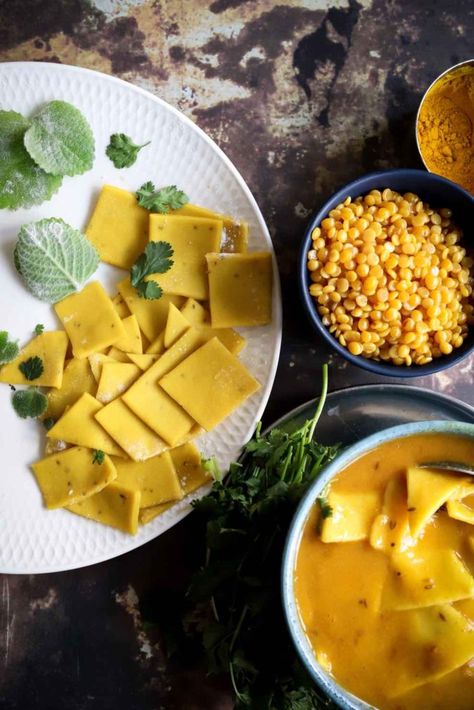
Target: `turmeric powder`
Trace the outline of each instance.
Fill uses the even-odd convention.
[[[474,66],[463,66],[439,80],[428,93],[421,106],[417,129],[420,150],[426,166],[430,171],[443,176],[457,183],[474,195]]]

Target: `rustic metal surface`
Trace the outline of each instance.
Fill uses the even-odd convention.
[[[0,2],[0,61],[31,60],[76,64],[114,74],[148,89],[182,110],[211,135],[235,163],[252,189],[272,232],[281,270],[285,316],[283,350],[275,386],[265,418],[267,423],[318,392],[321,362],[331,362],[331,389],[381,380],[334,357],[311,330],[300,312],[295,275],[297,251],[308,213],[341,184],[369,170],[395,166],[419,167],[413,128],[414,117],[424,89],[444,68],[473,55],[474,7],[469,2],[425,0],[337,0],[331,4],[322,0],[217,0],[213,2],[176,0],[4,0]],[[164,652],[168,621],[177,615],[177,602],[202,555],[202,537],[192,516],[170,532],[141,549],[106,564],[58,575],[1,578],[0,618],[0,707],[4,710],[158,709],[215,710],[232,707],[226,688],[208,680],[198,655],[189,650],[167,661]],[[451,394],[474,405],[473,358],[457,367],[413,383]]]

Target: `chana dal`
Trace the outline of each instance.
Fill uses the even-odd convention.
[[[302,624],[319,663],[347,690],[381,710],[447,710],[467,710],[473,707],[474,685],[474,482],[471,478],[418,467],[424,461],[450,459],[468,463],[474,462],[474,440],[459,436],[437,434],[414,436],[389,442],[362,456],[339,473],[315,505],[304,526],[295,568],[295,594]]]
[[[426,364],[443,355],[448,355],[462,345],[474,320],[472,297],[474,281],[472,268],[474,260],[460,243],[462,232],[454,223],[450,209],[433,209],[413,193],[400,194],[389,189],[372,191],[353,200],[349,196],[332,211],[312,233],[312,247],[309,251],[307,264],[311,282],[309,289],[323,323],[338,341],[352,354],[405,366]]]

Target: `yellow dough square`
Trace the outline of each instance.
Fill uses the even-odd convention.
[[[213,328],[208,324],[195,325],[204,342],[210,341],[215,336],[232,354],[236,355],[240,353],[245,346],[246,342],[245,338],[236,331],[230,328]]]
[[[412,536],[416,537],[436,512],[453,494],[465,480],[456,475],[424,468],[410,467],[407,471],[408,509],[410,529]]]
[[[77,359],[73,358],[65,365],[62,384],[59,389],[52,389],[47,392],[48,406],[45,416],[56,420],[61,416],[66,408],[75,403],[82,394],[87,392],[95,397],[97,387],[96,382],[87,359]]]
[[[63,415],[47,433],[48,438],[60,440],[88,448],[102,451],[107,454],[119,456],[124,456],[123,452],[96,420],[95,416],[102,408],[102,404],[89,394],[85,392]]]
[[[204,301],[208,296],[208,286],[206,260],[205,256],[209,251],[219,251],[222,228],[222,221],[212,219],[156,214],[150,214],[150,241],[165,241],[170,244],[173,249],[173,264],[168,272],[150,277],[158,282],[165,293],[180,295]]]
[[[43,386],[60,388],[62,384],[65,359],[68,345],[67,335],[62,331],[49,331],[37,336],[25,346],[14,360],[0,367],[0,382],[16,385],[26,385]],[[43,372],[39,377],[33,380],[27,380],[19,368],[21,364],[34,357],[39,357],[43,364]]]
[[[202,217],[223,221],[223,233],[221,239],[220,251],[230,253],[243,252],[247,251],[248,237],[248,224],[244,222],[239,222],[234,220],[230,217],[199,206],[188,203],[181,208],[170,213],[177,216]]]
[[[254,252],[243,254],[207,254],[209,281],[211,323],[214,328],[222,328],[242,326],[255,326],[264,325],[270,322],[272,317],[272,255],[268,252]]]
[[[140,376],[142,372],[138,366],[132,363],[124,363],[119,362],[115,363],[105,363],[102,368],[101,376],[97,390],[96,399],[103,404],[107,404],[126,391]]]
[[[174,464],[169,452],[167,451],[159,455],[142,462],[127,461],[116,459],[115,463],[117,471],[117,483],[122,484],[133,490],[138,490],[141,494],[140,508],[144,508],[183,498],[183,493]]]
[[[88,357],[88,361],[94,378],[97,383],[99,382],[104,364],[109,363],[113,363],[117,362],[113,356],[102,353],[94,353]]]
[[[164,294],[160,299],[148,300],[140,297],[137,291],[132,285],[128,276],[120,282],[117,287],[127,306],[131,313],[136,316],[140,329],[150,342],[156,339],[165,328],[168,315],[169,303],[171,302],[179,308],[183,305],[185,298],[169,294]]]
[[[408,518],[406,479],[398,477],[388,481],[385,490],[382,511],[374,519],[370,532],[370,544],[375,549],[379,550],[390,556],[404,550],[413,545],[414,541],[410,533]]]
[[[412,689],[442,677],[469,662],[474,655],[474,627],[471,621],[449,604],[444,604],[406,612],[402,643],[394,645],[394,666],[399,669],[391,684],[391,696],[395,697]]]
[[[231,354],[217,338],[214,338],[190,355],[174,369],[161,379],[160,384],[167,393],[181,405],[186,412],[206,430],[212,429],[233,411],[248,397],[259,389],[260,385],[236,357]]]
[[[126,405],[149,427],[171,446],[175,446],[192,428],[194,421],[185,410],[156,383],[151,384],[145,388],[134,389],[134,385],[121,397]]]
[[[332,514],[323,520],[321,528],[321,540],[326,543],[348,542],[368,539],[372,524],[378,512],[380,501],[378,493],[374,491],[351,493],[330,491],[327,497],[328,503],[332,510]]]
[[[130,361],[137,365],[142,371],[148,370],[156,361],[158,359],[158,355],[150,354],[140,354],[128,353],[127,355]]]
[[[127,317],[131,315],[127,305],[120,294],[119,292],[116,296],[111,299],[117,312],[117,313],[122,320]]]
[[[93,213],[86,230],[86,235],[98,251],[102,261],[124,269],[129,269],[144,250],[148,241],[148,224],[149,212],[138,205],[135,195],[120,188],[108,185],[104,185],[101,191]]]
[[[125,329],[126,334],[124,338],[122,338],[115,342],[113,347],[125,353],[142,353],[142,340],[139,325],[136,316],[132,314],[121,321]]]
[[[188,495],[212,480],[211,474],[202,467],[200,452],[193,443],[187,443],[170,450],[170,455],[174,464],[182,490],[184,495]],[[140,524],[147,524],[171,507],[174,503],[167,503],[140,510]]]
[[[170,302],[169,307],[168,317],[164,333],[164,347],[167,349],[171,347],[190,327],[190,323],[182,313]]]
[[[143,461],[159,454],[168,448],[167,444],[150,429],[123,403],[122,399],[118,398],[97,412],[96,417],[97,421],[119,445],[134,461]]]
[[[474,596],[474,579],[454,550],[450,549],[441,549],[418,552],[411,551],[392,556],[393,572],[389,575],[384,589],[382,601],[383,608],[397,611],[453,602]]]
[[[121,350],[120,350],[115,346],[111,346],[107,351],[107,357],[112,358],[115,362],[122,363],[129,363],[131,362],[128,356],[128,354]],[[94,357],[93,355],[89,357]]]
[[[201,325],[210,322],[210,316],[205,307],[193,298],[188,298],[182,306],[180,310],[181,313],[191,325]]]
[[[115,479],[117,475],[115,467],[110,458],[106,455],[102,464],[93,463],[94,451],[81,447],[73,447],[61,452],[56,453],[33,464],[32,468],[43,496],[46,507],[50,509],[64,507],[96,493]]]
[[[54,308],[70,339],[75,357],[82,358],[111,345],[126,335],[124,327],[111,300],[99,282],[90,282],[79,293],[75,293],[56,304]]]
[[[150,344],[146,350],[146,354],[160,355],[165,351],[164,341],[165,331],[163,330]]]
[[[140,502],[140,491],[132,490],[125,486],[114,481],[98,493],[67,507],[69,511],[91,520],[110,526],[133,535],[137,533]]]

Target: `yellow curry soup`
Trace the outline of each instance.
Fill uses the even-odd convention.
[[[474,529],[474,482],[458,476],[417,468],[419,463],[449,458],[472,463],[474,459],[474,441],[462,437],[429,434],[391,441],[364,455],[337,475],[324,495],[315,505],[304,526],[295,569],[295,594],[301,620],[318,661],[345,689],[382,710],[446,709],[467,710],[473,707],[474,687]],[[446,508],[450,501],[460,503],[472,512],[472,522],[468,523],[450,516]]]

